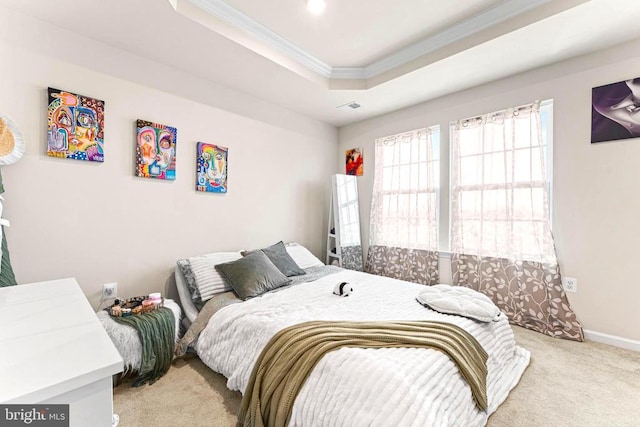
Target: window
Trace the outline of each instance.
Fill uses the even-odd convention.
[[[379,139],[375,142],[375,175],[371,222],[371,243],[374,245],[438,251],[438,222],[439,164],[439,127],[435,126]]]
[[[371,219],[371,237],[370,244],[447,252],[452,250],[498,257],[507,257],[516,253],[523,259],[539,260],[541,253],[552,257],[554,244],[546,237],[545,227],[550,227],[551,215],[553,104],[552,99],[539,103],[539,118],[532,118],[526,110],[511,109],[457,122],[451,124],[449,137],[440,143],[440,127],[435,126],[379,139],[375,143],[375,172]],[[448,153],[449,157],[444,163],[439,160]],[[515,112],[518,121],[508,116]],[[440,176],[444,185],[440,186]]]
[[[451,132],[451,248],[453,252],[505,258],[542,261],[554,256],[553,245],[549,237],[550,217],[549,197],[551,180],[550,167],[551,102],[547,102],[539,109],[538,104],[503,111],[452,123]]]

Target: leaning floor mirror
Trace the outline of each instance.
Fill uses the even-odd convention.
[[[337,174],[332,176],[332,190],[330,214],[328,243],[327,248],[328,252],[327,263],[332,263],[351,270],[363,271],[363,255],[361,242],[360,223],[357,182],[356,176]]]

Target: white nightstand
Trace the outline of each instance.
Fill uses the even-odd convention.
[[[112,376],[122,371],[123,361],[74,278],[0,288],[0,403],[30,404],[70,404],[70,427],[90,426],[107,427],[112,425],[113,402],[112,393]]]

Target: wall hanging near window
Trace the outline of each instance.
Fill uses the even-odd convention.
[[[104,111],[105,105],[104,101],[48,87],[48,156],[80,160],[104,162]]]
[[[470,287],[489,296],[509,319],[511,323],[552,336],[583,341],[583,330],[563,291],[549,219],[549,196],[539,103],[524,106],[454,123],[452,129],[451,218],[452,284]]]
[[[637,78],[596,87],[592,89],[592,118],[591,139],[592,143],[640,137],[640,91],[640,78]]]
[[[197,147],[196,182],[196,190],[203,192],[227,193],[228,189],[227,178],[228,148],[202,142],[198,142]]]
[[[140,177],[153,178],[168,180],[176,180],[176,155],[177,129],[169,126],[150,122],[138,119],[137,124],[136,167],[135,174]]]
[[[345,151],[345,173],[348,175],[363,176],[363,152],[362,148],[354,148]]]

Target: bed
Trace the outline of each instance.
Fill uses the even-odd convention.
[[[424,320],[450,323],[461,327],[476,338],[488,355],[486,387],[488,406],[486,411],[479,410],[473,399],[470,388],[452,361],[440,351],[424,348],[342,348],[325,355],[307,377],[292,407],[289,426],[369,426],[483,426],[517,383],[529,362],[530,352],[516,345],[511,327],[504,316],[497,322],[483,323],[460,316],[437,313],[417,303],[415,298],[425,286],[384,277],[323,265],[301,245],[286,246],[289,254],[308,274],[300,277],[297,284],[284,287],[241,302],[226,305],[211,316],[196,342],[195,349],[203,362],[210,368],[226,377],[228,389],[245,392],[255,363],[264,347],[275,334],[289,326],[315,320],[338,321],[395,321]],[[176,282],[185,314],[192,322],[197,319],[197,308],[190,304],[190,292],[181,270],[176,268]],[[335,285],[347,281],[353,288],[353,293],[346,299],[333,294]]]

